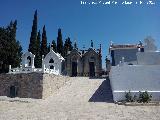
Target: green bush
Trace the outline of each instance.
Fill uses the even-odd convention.
[[[139,91],[139,96],[137,97],[136,95],[132,96],[131,91],[130,93],[130,89],[129,92],[125,92],[125,99],[126,97],[125,101],[128,102],[138,102],[143,103],[141,102],[146,103],[147,101],[147,104],[150,100],[151,102],[152,95],[148,95],[150,94],[146,91],[144,92]]]
[[[129,91],[130,92],[125,92],[125,97],[127,102],[133,102],[133,98],[131,92]]]
[[[140,92],[139,90],[139,97],[138,102],[142,103],[140,102],[147,103],[145,102],[149,103],[147,102],[151,101],[152,95],[148,95],[150,94],[146,91],[144,92]]]

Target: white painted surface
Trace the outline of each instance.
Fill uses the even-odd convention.
[[[160,51],[149,51],[147,52],[137,52],[137,60],[138,64],[143,65],[160,65]]]
[[[62,62],[64,59],[60,54],[56,53],[51,49],[50,51],[45,57],[42,62],[42,68],[35,68],[34,65],[34,61],[35,55],[30,52],[26,52],[26,53],[22,55],[22,67],[18,68],[11,68],[11,64],[9,67],[9,74],[25,73],[37,72],[38,73],[47,73],[52,74],[59,75],[61,74]],[[29,66],[29,62],[27,58],[27,57],[31,57],[31,63]],[[52,58],[54,62],[53,63],[49,63],[49,62]],[[54,66],[54,69],[50,69],[50,66]]]
[[[22,55],[22,67],[28,67],[35,68],[34,63],[34,61],[35,55],[30,52],[26,52],[26,53]],[[29,60],[26,58],[30,57],[31,59],[30,63],[31,62],[30,66],[29,64]]]
[[[42,66],[46,65],[44,66],[46,67],[42,69],[45,69],[45,73],[52,73],[58,75],[62,74],[61,73],[62,66],[62,62],[64,59],[60,54],[56,53],[51,49],[50,51],[45,57],[42,63]],[[53,63],[49,63],[49,62],[52,58],[54,62]],[[54,66],[54,69],[50,69],[50,66]]]
[[[112,66],[111,71],[109,77],[110,77],[110,81],[113,94],[113,97],[114,101],[124,100],[125,98],[125,91],[127,91],[131,90],[131,92],[136,93],[139,91],[147,91],[152,94],[153,97],[152,100],[160,100],[160,65],[133,65],[131,66],[125,65],[123,66]]]

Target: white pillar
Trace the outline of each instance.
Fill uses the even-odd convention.
[[[45,64],[43,64],[42,67],[42,72],[45,73]]]
[[[125,61],[123,60],[126,58],[122,57],[122,63],[124,64]]]
[[[9,74],[11,71],[11,65],[9,65]]]
[[[11,70],[11,65],[9,65],[9,70]]]
[[[31,59],[31,64],[32,68],[35,68],[34,63],[34,59],[35,55],[32,59],[31,57],[32,61]]]

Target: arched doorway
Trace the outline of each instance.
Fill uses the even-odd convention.
[[[10,85],[10,95],[8,95],[12,98],[17,97],[18,94],[17,87],[12,85],[11,87]]]
[[[94,77],[95,75],[95,58],[93,53],[89,60],[89,75],[90,77]]]
[[[54,66],[52,65],[51,64],[50,69],[53,69],[54,71]]]
[[[27,58],[28,64],[28,66],[31,66],[31,57],[29,55]]]
[[[78,56],[74,55],[73,55],[71,59],[71,63],[72,71],[72,76],[77,76],[77,66],[78,68],[77,63]]]
[[[95,66],[94,62],[89,62],[89,75],[90,77],[94,77],[95,75]]]
[[[72,76],[77,76],[77,62],[72,62]]]

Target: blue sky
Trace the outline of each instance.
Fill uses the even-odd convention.
[[[101,5],[103,4],[95,5],[81,5],[81,0],[1,0],[0,5],[0,26],[4,26],[8,25],[11,20],[18,19],[17,34],[17,39],[20,40],[22,47],[25,52],[28,48],[29,41],[32,24],[33,16],[36,9],[38,10],[38,29],[42,30],[43,25],[46,25],[46,27],[48,42],[50,42],[54,39],[55,41],[57,37],[57,32],[58,28],[62,28],[63,39],[64,41],[67,37],[71,37],[72,43],[76,39],[79,48],[83,47],[84,44],[87,49],[90,45],[90,40],[93,40],[95,48],[99,48],[99,44],[102,44],[102,56],[103,54],[102,62],[104,67],[105,60],[104,62],[105,57],[108,53],[108,47],[111,41],[118,44],[128,43],[132,44],[136,44],[139,40],[143,40],[146,36],[151,36],[155,39],[159,49],[160,43],[160,1],[156,1],[154,5],[149,5],[145,4],[139,5],[124,5],[120,4],[116,5]],[[99,0],[84,0],[82,1],[90,2],[95,1],[93,2],[101,1]],[[102,0],[104,3],[109,0]],[[124,0],[117,0],[119,3]],[[148,0],[140,0],[145,2]],[[134,1],[136,0],[129,0]]]

